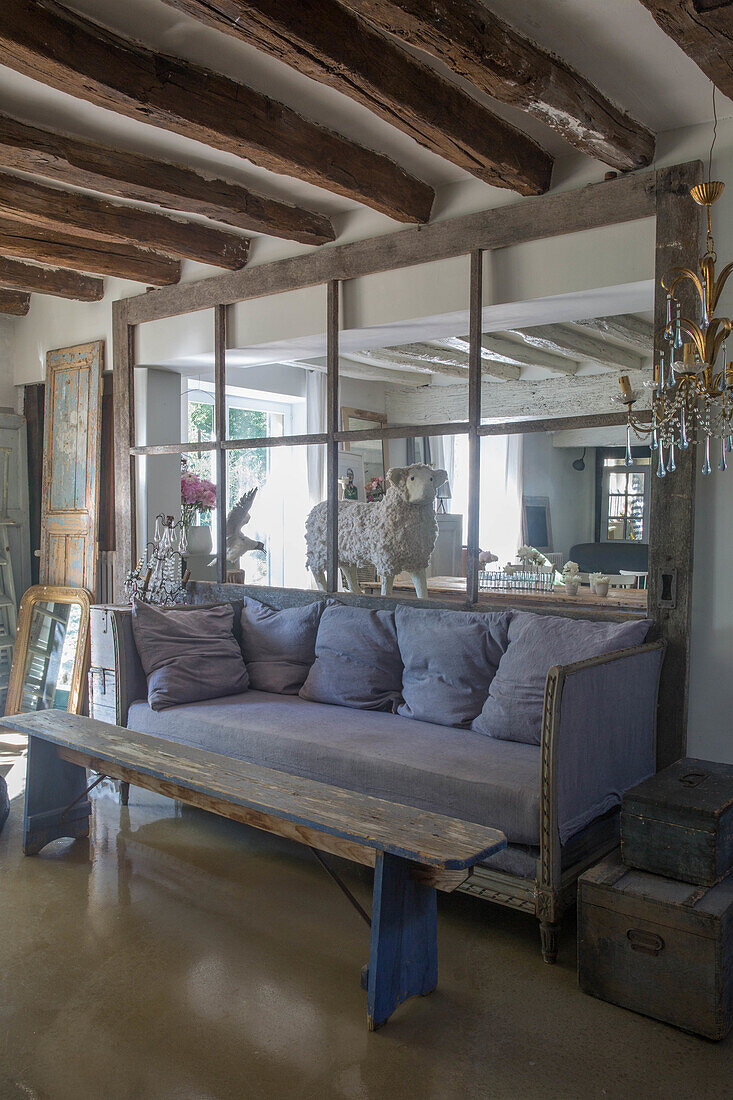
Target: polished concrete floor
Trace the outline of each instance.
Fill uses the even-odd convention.
[[[716,1045],[585,996],[576,987],[573,928],[564,935],[557,967],[542,964],[535,920],[460,895],[439,897],[440,985],[432,996],[407,1003],[378,1034],[367,1033],[359,973],[368,949],[368,930],[306,849],[133,789],[129,809],[122,808],[110,783],[96,792],[90,841],[57,841],[32,859],[20,852],[22,799],[17,796],[0,842],[0,1099],[13,1100],[196,1100],[248,1098],[500,1098],[733,1098],[733,1036]],[[369,872],[352,864],[339,864],[353,891],[367,904],[370,890]],[[23,765],[9,769],[10,792],[20,795]],[[0,769],[8,772],[12,750],[0,748]]]

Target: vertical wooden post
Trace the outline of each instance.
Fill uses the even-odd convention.
[[[657,766],[662,768],[684,755],[686,744],[689,676],[689,637],[691,624],[695,486],[697,471],[703,459],[691,445],[687,452],[677,451],[677,471],[662,478],[656,477],[656,465],[652,466],[648,600],[649,615],[656,620],[660,635],[668,644],[661,675],[657,746]],[[657,171],[656,191],[655,316],[655,357],[659,357],[665,325],[666,295],[660,279],[674,266],[697,268],[700,252],[700,210],[689,195],[689,189],[702,180],[702,164],[698,161]]]
[[[214,307],[215,400],[214,407],[214,429],[216,446],[215,457],[216,484],[217,538],[216,554],[217,558],[217,581],[223,584],[226,580],[226,518],[227,484],[226,452],[222,446],[227,434],[226,407],[226,341],[227,307],[221,304]]]
[[[469,459],[469,485],[467,531],[467,578],[466,605],[475,605],[478,601],[478,569],[480,506],[480,464],[481,442],[478,432],[481,420],[481,359],[482,337],[482,265],[483,255],[481,249],[471,252],[470,265],[470,292],[468,409],[469,431],[468,439]]]
[[[127,300],[113,302],[113,364],[115,511],[116,550],[115,557],[115,599],[122,604],[126,601],[124,590],[125,577],[136,560],[136,485],[134,459],[129,451],[135,444],[134,372],[135,360],[135,327],[128,323]]]
[[[335,594],[338,590],[338,444],[334,437],[339,427],[339,299],[340,285],[338,280],[330,280],[327,285],[327,422],[326,429],[328,437],[327,449],[327,591]]]

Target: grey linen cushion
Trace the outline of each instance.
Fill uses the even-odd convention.
[[[402,668],[393,612],[342,605],[334,602],[324,608],[316,640],[316,659],[299,694],[306,700],[360,709],[393,710],[401,696]]]
[[[241,615],[242,645],[251,689],[281,694],[297,694],[304,682],[315,659],[316,636],[325,601],[318,601],[304,606],[275,610],[252,598],[245,598]]]
[[[499,663],[498,671],[490,686],[488,699],[472,727],[475,731],[500,739],[539,745],[541,741],[541,732],[545,683],[549,668],[605,654],[643,642],[651,625],[650,620],[638,620],[619,623],[607,623],[537,615],[527,612],[515,612],[509,626],[509,647]],[[589,698],[587,706],[592,707],[593,700]]]
[[[506,647],[510,613],[482,613],[421,609],[399,604],[395,613],[398,642],[404,666],[403,683],[403,701],[397,712],[406,717],[441,725],[468,728],[479,713],[487,697],[490,685]]]
[[[220,697],[245,691],[248,686],[248,677],[240,647],[234,636],[234,608],[229,604],[212,607],[175,610],[164,610],[133,600],[132,619],[134,640],[148,681],[148,703],[153,710],[160,710],[179,704]]]

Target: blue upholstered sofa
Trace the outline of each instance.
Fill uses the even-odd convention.
[[[278,692],[256,690],[155,710],[148,704],[146,679],[135,642],[130,608],[97,608],[92,613],[92,704],[94,716],[177,742],[501,829],[509,839],[507,849],[476,869],[461,889],[477,896],[534,914],[540,919],[544,959],[554,962],[561,913],[572,902],[578,874],[617,844],[617,810],[623,791],[655,771],[655,730],[658,682],[664,647],[659,642],[634,645],[542,670],[544,689],[536,743],[510,739],[511,729],[498,736],[380,710],[354,708]],[[321,598],[317,594],[249,588],[239,590],[276,609],[303,606]],[[427,609],[422,623],[460,632],[462,610]],[[427,694],[441,678],[439,647],[424,670]],[[400,600],[369,600],[370,607],[396,610]],[[235,627],[247,661],[256,657]],[[232,600],[235,625],[239,620],[243,602]],[[361,601],[348,595],[343,601],[352,607]],[[540,617],[521,613],[524,625]]]

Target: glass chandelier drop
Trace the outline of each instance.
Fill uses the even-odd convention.
[[[640,393],[632,391],[628,376],[619,378],[621,391],[616,400],[627,408],[627,466],[633,463],[631,447],[632,431],[640,438],[650,439],[651,450],[657,454],[656,473],[661,478],[675,471],[677,450],[686,451],[691,444],[703,448],[702,473],[709,476],[716,457],[719,471],[727,470],[727,457],[733,450],[733,361],[728,361],[726,340],[733,328],[731,318],[714,315],[721,295],[733,268],[730,262],[716,278],[715,269],[717,258],[711,226],[711,207],[723,193],[725,183],[709,180],[690,189],[691,196],[698,205],[705,208],[707,221],[706,251],[699,263],[700,275],[688,268],[673,268],[661,281],[667,293],[664,343],[659,360],[655,362],[652,380],[643,384],[652,390],[651,415],[641,416],[633,410]],[[698,320],[684,316],[678,296],[679,287],[691,282],[699,303]]]

